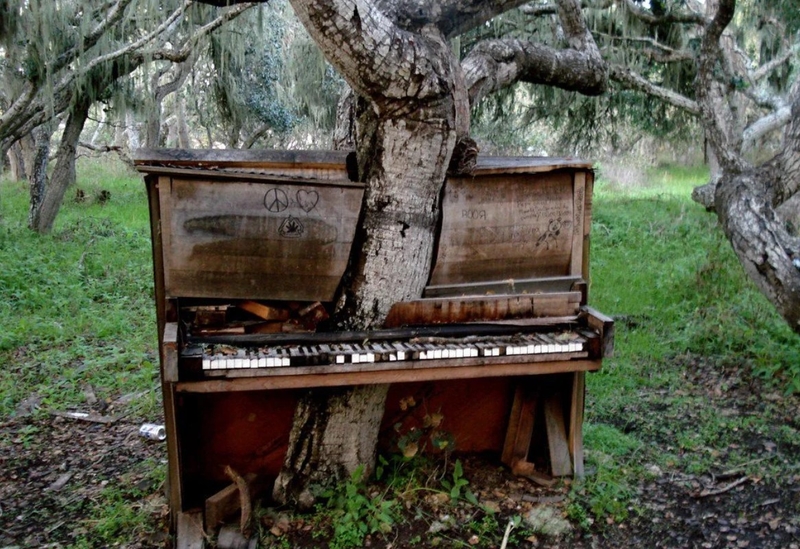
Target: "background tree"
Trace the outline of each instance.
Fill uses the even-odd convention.
[[[165,5],[154,0],[129,0],[78,2],[51,2],[33,0],[8,10],[3,41],[1,75],[4,84],[0,96],[0,152],[5,153],[17,145],[11,156],[17,164],[15,172],[26,175],[31,185],[29,227],[40,232],[50,232],[67,187],[75,181],[75,154],[81,133],[94,103],[99,100],[108,100],[119,87],[119,81],[133,74],[147,62],[155,61],[185,65],[204,37],[251,6],[245,3],[216,15],[208,6],[199,6],[206,16],[203,20],[191,16],[197,11],[188,0]],[[47,170],[50,141],[62,121],[63,125],[56,154],[56,164],[50,176]],[[167,90],[156,81],[156,96]]]

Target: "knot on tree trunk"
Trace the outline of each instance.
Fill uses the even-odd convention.
[[[706,208],[706,210],[710,212],[715,210],[715,196],[717,184],[713,181],[706,184],[693,188],[691,199],[700,204]]]
[[[459,139],[454,148],[448,168],[447,173],[452,176],[465,175],[472,174],[476,166],[479,149],[477,142],[468,135]]]

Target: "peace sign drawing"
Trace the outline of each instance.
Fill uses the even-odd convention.
[[[264,198],[264,204],[268,211],[275,213],[281,212],[287,209],[289,205],[289,199],[285,191],[279,188],[273,188],[268,190]]]

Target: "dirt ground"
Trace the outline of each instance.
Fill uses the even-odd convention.
[[[112,423],[98,423],[53,415],[35,414],[0,423],[0,548],[89,546],[103,547],[103,532],[129,528],[129,542],[120,546],[135,548],[171,546],[167,524],[168,509],[163,494],[162,471],[166,453],[162,443],[145,440],[138,435],[139,424],[121,419]],[[759,476],[739,470],[693,475],[680,471],[653,467],[636,488],[628,517],[624,522],[600,521],[582,529],[574,522],[558,535],[543,533],[511,538],[508,547],[573,548],[800,548],[800,475]],[[436,498],[418,498],[405,513],[406,519],[388,534],[368,537],[364,544],[373,547],[499,547],[508,518],[548,509],[552,516],[562,520],[567,514],[569,482],[545,489],[523,479],[513,477],[491,456],[467,456],[462,459],[469,486],[484,505],[498,511],[489,521],[484,511],[465,504],[456,506]],[[708,393],[708,404],[721,412],[734,408],[758,413],[761,387],[746,382],[729,391],[715,391],[721,374],[700,369],[689,382],[693,390]],[[315,528],[307,519],[283,519],[267,512],[262,519],[265,533],[278,522],[283,539],[267,538],[275,547],[325,547],[327,542],[312,535]],[[752,449],[753,460],[771,459],[788,464],[781,470],[797,472],[800,449],[773,444],[769,434],[750,433],[740,443]],[[112,520],[92,520],[94,505],[130,505],[146,517],[145,523],[127,522],[122,510],[117,524]],[[781,397],[775,422],[796,430],[799,426],[797,397]]]

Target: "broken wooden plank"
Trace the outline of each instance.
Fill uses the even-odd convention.
[[[552,476],[567,476],[572,474],[572,468],[563,412],[563,401],[560,393],[549,393],[544,400],[544,415],[551,466]]]
[[[239,486],[234,482],[205,500],[205,526],[208,531],[213,530],[221,524],[229,517],[241,509],[241,499]],[[249,491],[249,497],[256,497],[265,487],[265,483],[254,474],[250,473],[242,477]]]
[[[576,478],[581,479],[584,477],[584,463],[583,440],[582,430],[584,415],[585,387],[585,372],[576,372],[573,374],[572,393],[570,405],[569,442],[569,449],[572,456],[573,467],[573,471]]]
[[[580,309],[586,314],[587,325],[598,333],[601,339],[601,357],[612,357],[614,349],[614,320],[593,308],[588,306],[584,306]]]
[[[289,309],[274,307],[256,301],[248,300],[238,302],[237,307],[267,321],[286,321],[289,317]]]
[[[432,324],[445,324],[479,322],[488,322],[501,320],[565,317],[577,314],[582,300],[581,291],[526,295],[471,296],[448,298],[425,298],[417,300],[398,302],[392,306],[385,322],[385,328]]]

